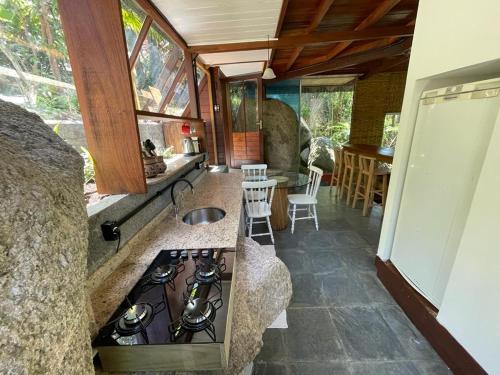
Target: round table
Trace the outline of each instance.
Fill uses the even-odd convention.
[[[288,222],[288,190],[297,189],[308,185],[309,179],[307,175],[296,172],[285,172],[279,175],[269,175],[268,178],[277,180],[277,184],[271,208],[272,210],[272,214],[270,220],[272,229],[278,231],[286,229]]]

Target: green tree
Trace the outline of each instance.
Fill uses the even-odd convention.
[[[79,109],[75,91],[72,85],[73,81],[63,33],[59,18],[56,0],[0,0],[0,68],[4,69],[0,78],[0,94],[17,96],[19,92],[24,98],[25,106],[38,113],[45,119],[79,118]],[[12,70],[16,72],[18,78],[12,79]],[[9,79],[4,76],[10,74]]]
[[[339,146],[347,142],[349,138],[353,98],[353,92],[352,87],[343,87],[322,86],[318,87],[305,87],[301,95],[301,116],[309,126],[314,137],[324,136],[330,138],[335,147]]]

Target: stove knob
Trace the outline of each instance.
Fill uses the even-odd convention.
[[[209,256],[209,250],[202,250],[202,257],[204,258],[208,258]]]
[[[179,256],[179,251],[175,250],[171,251],[170,252],[170,258],[173,259],[178,259],[180,255]]]
[[[193,259],[195,260],[199,258],[199,251],[197,250],[192,250],[191,254],[192,258]]]
[[[187,250],[183,250],[182,252],[181,250],[180,256],[182,260],[187,260],[188,258],[188,254]]]

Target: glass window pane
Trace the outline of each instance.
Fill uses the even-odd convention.
[[[203,78],[205,77],[205,73],[201,68],[197,67],[196,68],[197,79],[198,87],[201,87],[202,81],[203,83]]]
[[[144,22],[146,15],[144,11],[132,0],[121,0],[122,14],[128,54],[130,56],[138,37],[140,31]]]
[[[132,76],[136,91],[138,103],[138,109],[154,112],[159,112],[162,101],[164,99],[172,85],[174,80],[182,65],[184,58],[183,51],[178,47],[153,23],[150,29],[141,49],[138,59],[133,69]]]
[[[396,145],[399,128],[400,122],[400,113],[387,113],[385,117],[384,124],[384,130],[382,142],[382,147],[395,147]]]
[[[243,113],[243,105],[244,87],[242,82],[229,82],[229,95],[230,99],[231,111],[232,124],[233,132],[244,132],[245,128]]]
[[[313,137],[326,137],[330,139],[334,147],[338,147],[347,142],[349,138],[350,131],[354,89],[352,85],[340,86],[334,86],[327,85],[323,86],[302,86],[300,102],[301,110],[301,119],[309,128]]]
[[[57,1],[47,1],[39,2],[6,0],[0,2],[0,12],[2,31],[2,43],[0,43],[0,99],[12,102],[38,114],[48,125],[56,130],[61,137],[80,151],[80,147],[86,145],[80,113],[64,38],[58,12]]]
[[[182,116],[190,100],[187,79],[185,74],[184,78],[179,82],[175,88],[175,92],[170,102],[167,106],[165,113],[168,114],[178,116]]]

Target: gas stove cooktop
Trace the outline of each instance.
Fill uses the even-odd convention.
[[[196,344],[196,350],[210,352],[216,362],[219,355],[219,366],[210,368],[221,368],[226,366],[231,319],[228,319],[228,309],[231,298],[232,270],[234,262],[234,252],[223,249],[201,249],[199,250],[162,250],[104,327],[100,331],[93,344],[97,349],[104,371],[174,370],[201,369],[185,363],[181,358],[173,359],[169,354],[179,356],[178,348],[185,351]],[[149,356],[155,356],[153,365]],[[219,347],[218,354],[212,347]]]

